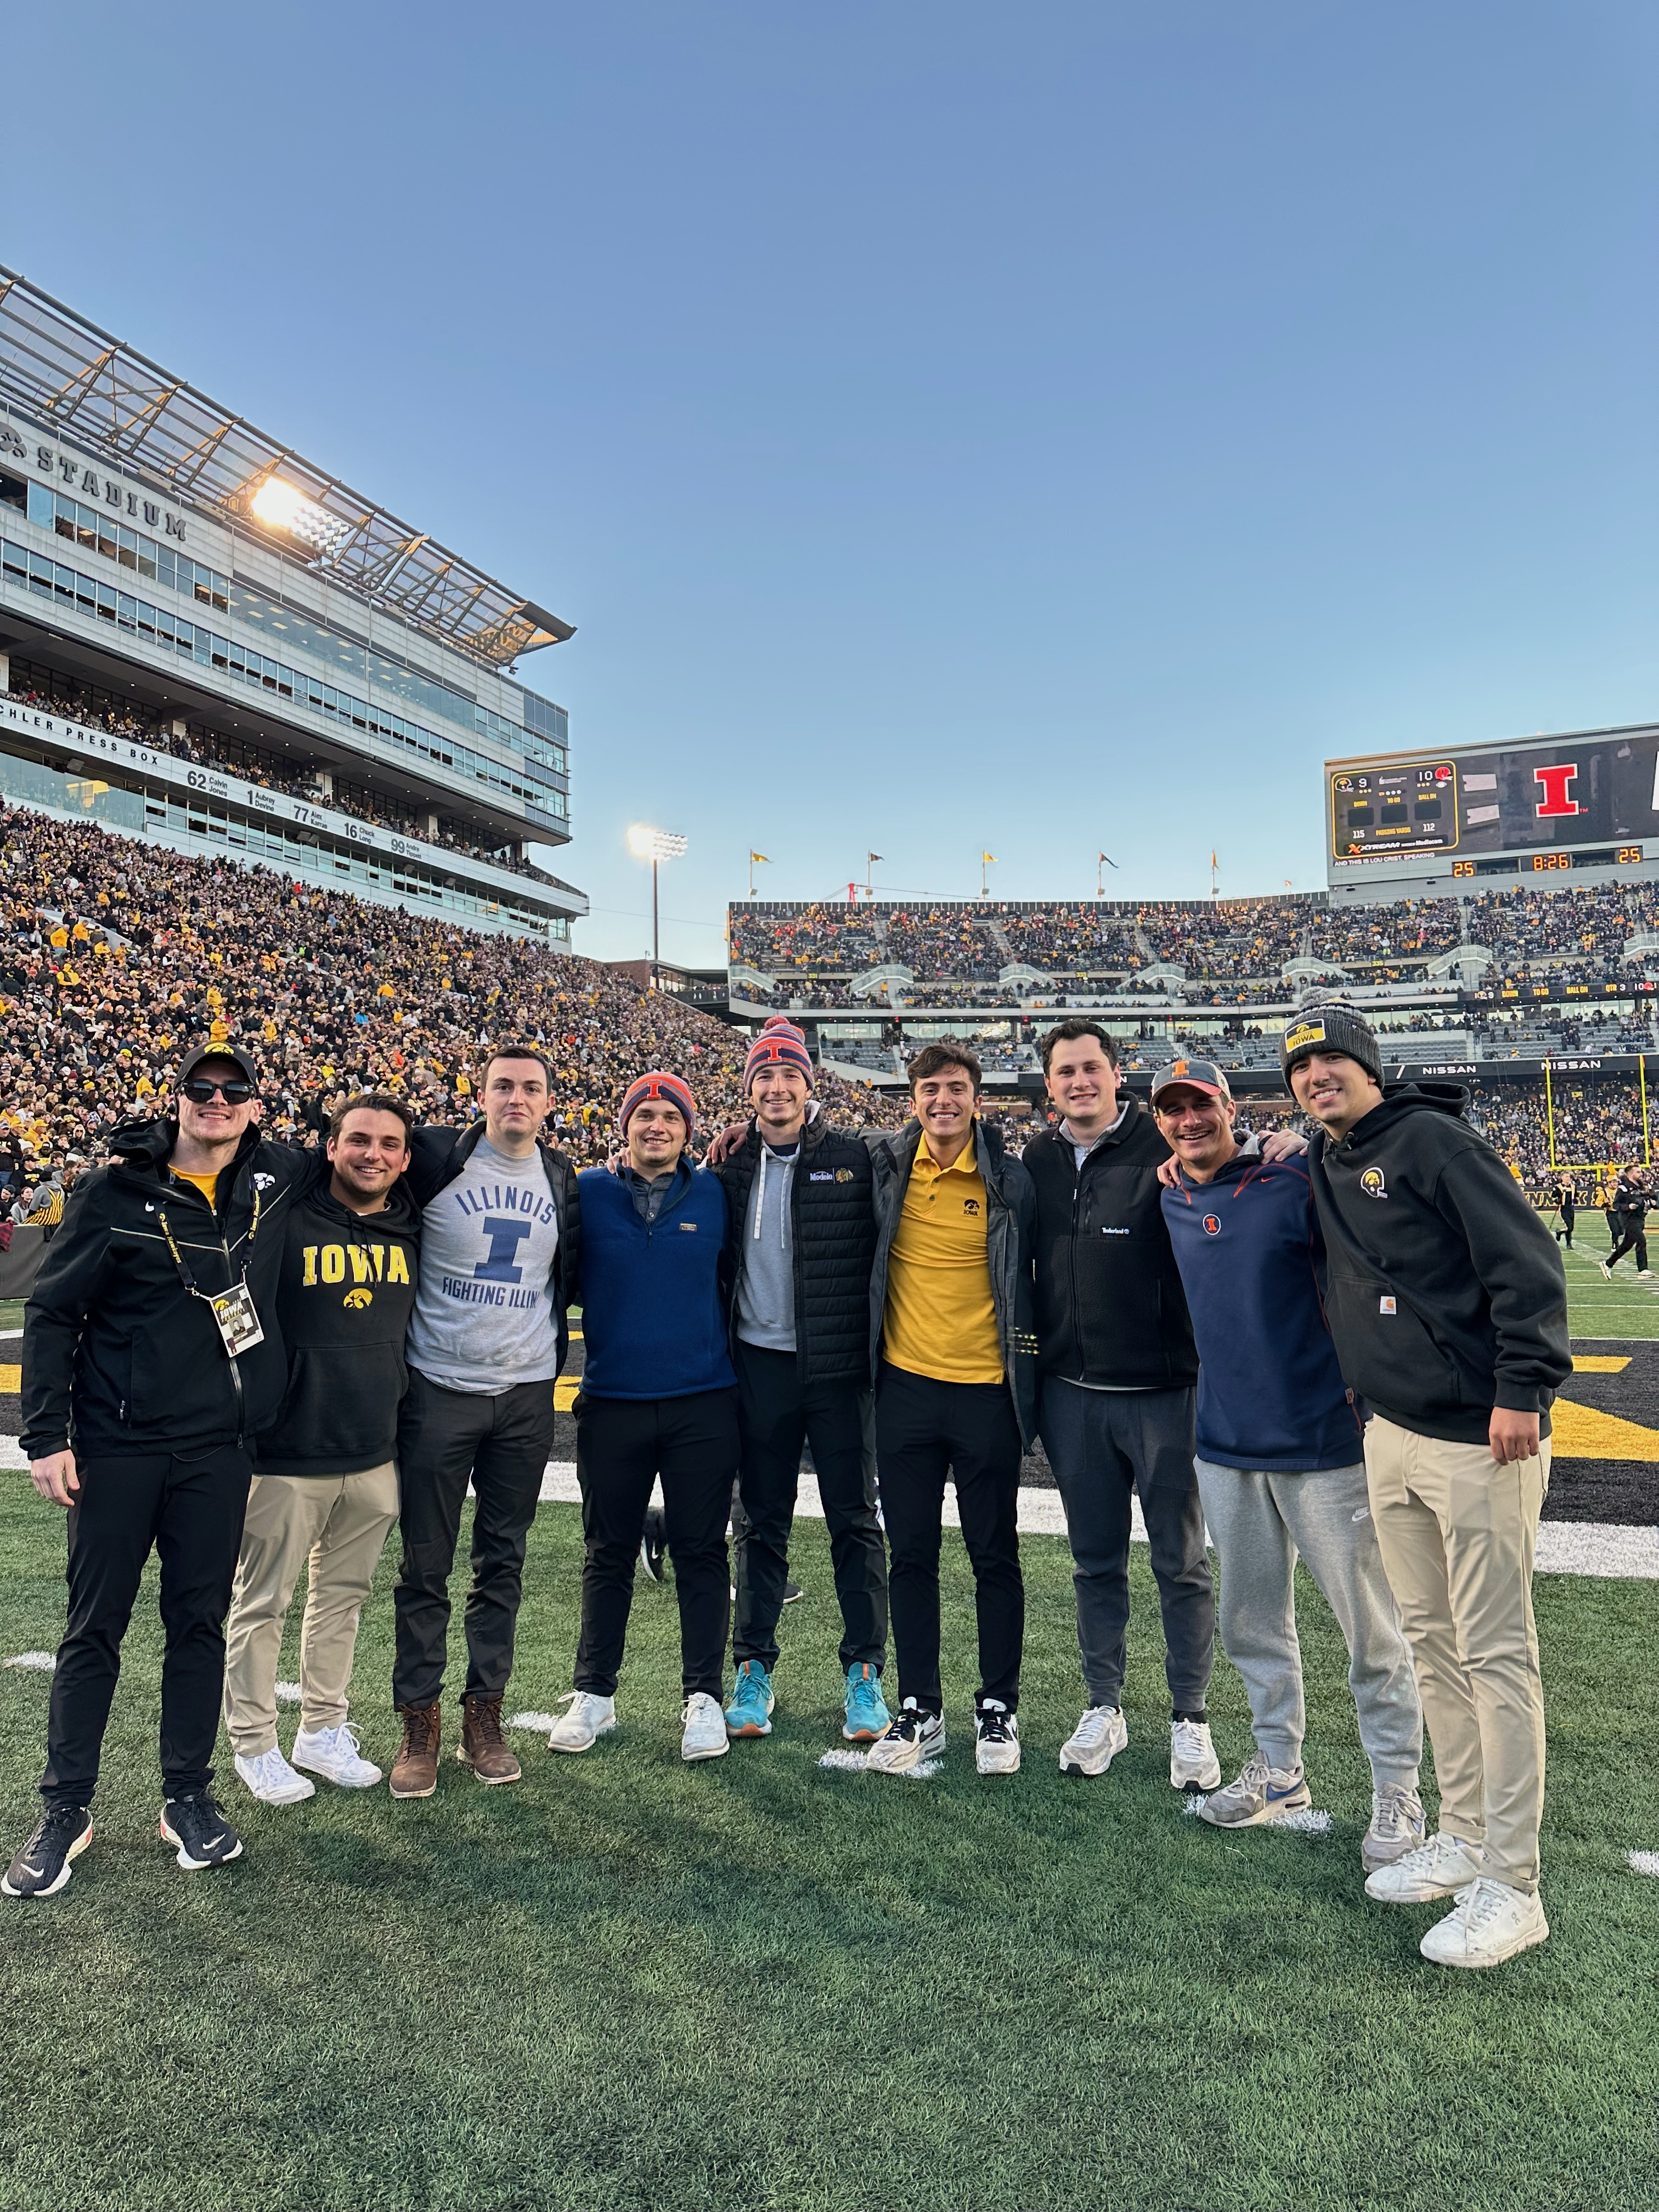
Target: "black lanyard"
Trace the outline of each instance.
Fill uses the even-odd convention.
[[[190,1294],[211,1303],[213,1295],[199,1291],[189,1267],[171,1231],[164,1207],[158,1209],[158,1222],[184,1285]],[[246,1254],[241,1279],[246,1285],[247,1265],[259,1224],[262,1196],[256,1182],[253,1190],[253,1211],[246,1245]]]

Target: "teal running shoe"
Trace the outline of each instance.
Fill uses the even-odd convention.
[[[740,1664],[732,1700],[726,1709],[725,1718],[729,1735],[733,1737],[763,1736],[771,1732],[775,1700],[769,1672],[759,1662],[750,1660]]]
[[[870,1663],[855,1663],[848,1668],[843,1737],[851,1741],[871,1741],[882,1735],[890,1724],[890,1716],[881,1693],[879,1677]]]

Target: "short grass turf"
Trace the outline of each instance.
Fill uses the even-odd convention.
[[[934,1780],[884,1780],[817,1765],[839,1741],[835,1611],[823,1528],[800,1530],[775,1736],[695,1768],[679,1761],[672,1591],[640,1585],[617,1734],[585,1758],[556,1759],[525,1735],[523,1784],[486,1791],[447,1758],[433,1801],[393,1806],[383,1790],[265,1809],[226,1784],[247,1856],[224,1871],[186,1876],[155,1839],[158,1629],[148,1588],[129,1638],[91,1850],[59,1899],[5,1905],[0,1954],[0,2205],[46,2212],[180,2205],[278,2208],[720,2208],[878,2212],[880,2208],[1502,2208],[1628,2206],[1659,2199],[1654,2082],[1659,2073],[1659,1885],[1627,1871],[1626,1850],[1659,1847],[1651,1586],[1548,1577],[1537,1589],[1553,1737],[1546,1892],[1553,1941],[1489,1976],[1437,1972],[1416,1951],[1437,1908],[1389,1911],[1364,1899],[1357,1852],[1369,1802],[1334,1625],[1310,1588],[1302,1593],[1315,1801],[1335,1816],[1329,1834],[1219,1833],[1186,1814],[1169,1787],[1157,1608],[1144,1547],[1134,1554],[1128,1750],[1098,1784],[1062,1780],[1054,1754],[1079,1707],[1069,1562],[1058,1540],[1027,1540],[1026,1766],[1015,1779],[980,1781],[967,1742],[973,1600],[958,1538],[947,1538],[945,1634],[951,1744]],[[569,1682],[580,1538],[574,1509],[544,1506],[534,1528],[511,1711],[548,1707]],[[7,1653],[54,1645],[62,1623],[61,1523],[16,1480],[0,1481]],[[32,1821],[49,1678],[0,1671],[0,1806],[13,1839]],[[384,1565],[360,1645],[356,1714],[374,1755],[389,1755],[389,1571]],[[1223,1663],[1211,1706],[1224,1764],[1246,1753],[1245,1705]]]

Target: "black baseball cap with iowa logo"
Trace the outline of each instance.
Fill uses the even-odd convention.
[[[1226,1076],[1218,1065],[1206,1060],[1179,1058],[1155,1076],[1151,1096],[1153,1107],[1157,1106],[1161,1095],[1170,1089],[1184,1086],[1217,1098],[1230,1099],[1232,1096]]]

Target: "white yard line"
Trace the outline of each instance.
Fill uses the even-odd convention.
[[[1536,1553],[1536,1571],[1617,1579],[1659,1580],[1659,1528],[1546,1521],[1540,1528]],[[1018,1527],[1024,1535],[1065,1535],[1066,1524],[1058,1491],[1022,1487],[1018,1493]],[[574,1462],[549,1462],[539,1493],[544,1502],[580,1503],[580,1491]],[[796,1510],[806,1517],[823,1519],[823,1509],[815,1477],[801,1474]],[[0,1469],[24,1467],[16,1437],[0,1435]],[[944,1501],[945,1526],[961,1526],[953,1486],[947,1487]],[[1139,1498],[1132,1500],[1132,1540],[1147,1541]]]

